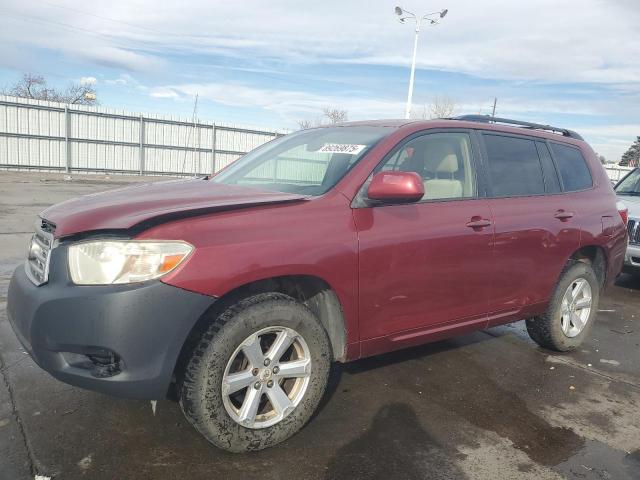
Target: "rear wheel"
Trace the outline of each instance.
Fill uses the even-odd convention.
[[[213,444],[226,450],[237,452],[262,449],[279,443],[297,432],[309,419],[319,404],[327,384],[331,353],[327,335],[317,318],[303,305],[286,295],[270,293],[257,295],[244,300],[228,309],[213,322],[203,336],[187,365],[180,393],[180,404],[187,419]]]
[[[529,335],[537,343],[543,347],[563,352],[575,350],[581,345],[591,329],[597,313],[600,289],[600,284],[591,266],[583,262],[577,262],[564,270],[557,285],[546,313],[525,321]]]

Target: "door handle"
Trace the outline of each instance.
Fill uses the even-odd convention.
[[[484,219],[478,216],[474,216],[470,221],[466,223],[466,226],[470,228],[476,229],[480,229],[491,226],[491,221],[487,219]]]
[[[562,221],[566,221],[570,219],[574,216],[574,212],[569,212],[562,210],[558,210],[554,215],[554,217]]]

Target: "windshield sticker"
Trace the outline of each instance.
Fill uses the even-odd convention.
[[[351,155],[356,155],[363,151],[366,147],[366,145],[350,144],[337,144],[326,144],[317,151],[324,153],[339,153]]]

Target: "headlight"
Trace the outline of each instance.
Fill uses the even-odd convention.
[[[84,285],[124,284],[144,281],[158,278],[170,272],[186,259],[193,249],[191,245],[185,242],[129,241],[93,241],[73,245],[69,247],[68,260],[71,277],[75,284]]]

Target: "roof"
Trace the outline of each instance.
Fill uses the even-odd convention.
[[[334,125],[322,125],[325,126],[363,126],[386,127],[393,127],[397,128],[413,123],[419,122],[421,120],[409,119],[381,119],[377,120],[366,120],[356,121],[342,122],[338,124]]]
[[[483,128],[508,132],[522,133],[523,129],[528,133],[536,133],[549,138],[550,135],[561,136],[575,140],[582,141],[583,139],[579,134],[571,130],[544,124],[540,124],[518,120],[514,120],[486,115],[464,115],[457,117],[425,120],[423,119],[395,119],[367,120],[341,123],[334,126],[366,126],[389,127],[399,128],[408,126],[415,127],[433,128],[444,127],[460,127],[465,128],[476,127],[481,124]]]

